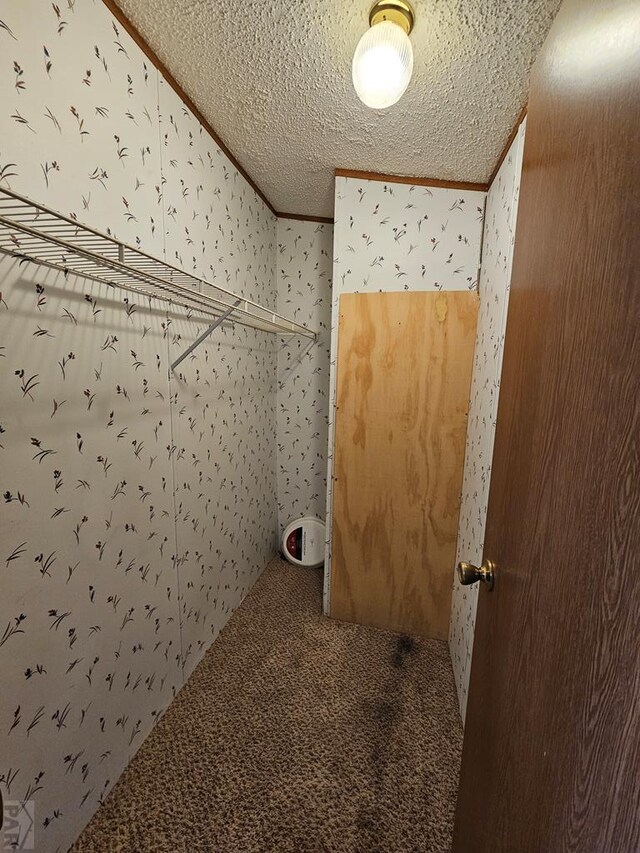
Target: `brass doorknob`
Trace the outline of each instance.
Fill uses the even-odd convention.
[[[486,584],[488,591],[492,590],[495,579],[495,565],[490,559],[485,559],[481,567],[477,567],[469,563],[463,561],[458,564],[457,571],[459,580],[462,585],[470,585],[479,581]]]

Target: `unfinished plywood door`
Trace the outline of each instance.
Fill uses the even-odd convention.
[[[440,638],[447,638],[456,543],[470,385],[477,314],[477,295],[469,292],[345,294],[340,297],[335,449],[330,616],[337,619]]]

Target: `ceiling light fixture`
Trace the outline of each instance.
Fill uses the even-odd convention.
[[[384,109],[396,103],[404,93],[410,81],[413,67],[413,52],[409,34],[413,28],[414,14],[412,7],[403,0],[377,0],[369,14],[370,29],[360,39],[353,58],[352,69],[353,84],[360,99],[367,106],[374,109]]]

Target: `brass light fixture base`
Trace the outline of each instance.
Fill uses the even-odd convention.
[[[369,24],[372,26],[383,21],[389,21],[399,25],[409,36],[414,24],[414,13],[410,4],[404,0],[377,0],[371,9],[369,15]]]

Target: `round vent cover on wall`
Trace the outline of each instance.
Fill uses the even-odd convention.
[[[322,566],[324,562],[325,536],[325,524],[315,517],[307,516],[292,521],[285,529],[282,540],[282,549],[285,557],[291,564],[314,568]]]

